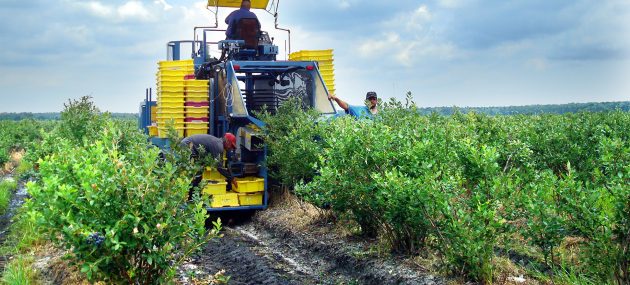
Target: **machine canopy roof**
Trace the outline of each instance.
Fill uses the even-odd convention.
[[[208,7],[230,7],[235,8],[233,7],[239,8],[241,4],[242,0],[208,0]],[[251,8],[254,9],[266,9],[268,4],[269,0],[250,0],[251,2]]]

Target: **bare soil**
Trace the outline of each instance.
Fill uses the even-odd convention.
[[[222,270],[231,278],[229,284],[446,284],[445,280],[430,274],[425,270],[409,260],[393,256],[380,256],[371,251],[377,241],[355,237],[344,227],[330,220],[329,213],[299,202],[290,194],[284,193],[275,195],[268,210],[259,212],[250,219],[240,223],[228,224],[223,238],[211,242],[182,269],[182,283],[189,283],[196,278],[207,278],[216,272]]]

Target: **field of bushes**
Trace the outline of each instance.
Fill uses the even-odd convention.
[[[189,162],[185,149],[176,149],[160,157],[160,150],[149,143],[146,136],[137,129],[135,120],[116,120],[98,110],[86,96],[80,100],[69,101],[61,115],[61,119],[48,131],[31,131],[42,135],[30,144],[20,172],[31,177],[32,181],[26,185],[30,197],[19,211],[18,221],[12,225],[11,234],[3,248],[4,254],[16,257],[6,266],[3,281],[9,284],[31,284],[36,275],[31,267],[33,250],[39,244],[51,242],[54,247],[66,251],[67,266],[75,267],[88,281],[103,281],[109,284],[152,284],[172,282],[177,266],[209,240],[217,237],[220,224],[216,222],[209,231],[205,225],[207,214],[201,196],[188,201],[190,177],[203,166]],[[27,129],[29,122],[19,122],[15,126]]]
[[[374,120],[358,120],[348,117],[323,120],[314,113],[303,113],[288,105],[276,117],[266,116],[268,124],[269,165],[275,172],[275,178],[291,188],[301,199],[332,210],[339,218],[348,217],[358,225],[361,234],[378,238],[387,249],[406,255],[438,258],[437,270],[485,283],[501,281],[503,268],[510,264],[520,267],[530,276],[544,281],[571,284],[629,284],[630,273],[630,113],[620,111],[558,115],[491,116],[472,113],[456,113],[451,116],[421,115],[409,97],[405,103],[393,101],[385,103]]]
[[[630,113],[619,111],[557,115],[492,116],[473,113],[456,113],[450,116],[421,114],[409,97],[406,102],[391,101],[382,104],[379,115],[371,120],[359,120],[349,117],[323,118],[311,111],[299,111],[295,104],[287,104],[274,116],[259,114],[266,123],[266,140],[270,154],[267,163],[276,181],[290,188],[301,199],[324,209],[330,209],[337,219],[356,226],[356,234],[378,240],[382,249],[393,254],[432,260],[431,268],[449,276],[484,283],[502,283],[506,267],[518,268],[530,279],[559,284],[629,284],[630,275]],[[10,153],[23,148],[28,151],[18,172],[33,179],[27,186],[31,197],[20,210],[3,252],[16,257],[7,266],[2,278],[5,283],[17,284],[36,275],[28,269],[33,262],[29,254],[34,246],[49,240],[58,248],[66,250],[69,264],[89,280],[109,283],[148,284],[172,282],[178,265],[209,240],[218,237],[219,222],[211,230],[204,227],[207,216],[202,196],[187,202],[190,179],[203,165],[190,163],[185,149],[161,156],[159,150],[148,143],[146,135],[136,130],[135,121],[114,119],[98,110],[87,97],[67,103],[59,121],[46,123],[30,120],[15,122],[0,121],[0,162],[6,162]]]

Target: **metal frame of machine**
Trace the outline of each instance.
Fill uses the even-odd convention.
[[[277,61],[278,48],[262,30],[259,44],[255,49],[245,48],[243,40],[224,40],[212,43],[208,39],[208,34],[226,31],[218,28],[218,19],[214,27],[194,27],[194,40],[186,41],[175,41],[167,43],[167,60],[180,60],[181,45],[188,44],[192,45],[192,58],[194,63],[196,79],[209,79],[208,97],[209,101],[209,126],[207,133],[221,138],[226,132],[231,132],[238,136],[238,144],[236,154],[238,161],[228,160],[230,169],[240,169],[242,174],[248,169],[257,169],[256,176],[264,179],[263,205],[213,208],[208,206],[208,211],[263,210],[268,206],[268,179],[267,170],[264,164],[267,154],[267,148],[252,128],[262,129],[265,123],[255,117],[252,111],[266,109],[272,111],[290,97],[301,97],[304,107],[312,107],[324,114],[334,115],[336,111],[334,105],[328,99],[328,91],[315,61]],[[140,111],[140,127],[146,130],[152,120],[150,108],[157,103],[147,94]],[[256,4],[275,16],[275,28],[288,32],[290,41],[290,33],[289,29],[277,28],[279,0],[271,0],[270,10],[266,9],[270,0],[256,0]],[[218,7],[234,7],[239,0],[208,0],[208,9],[218,18]],[[209,54],[210,45],[216,45],[223,55],[221,59],[211,58]],[[167,139],[151,137],[152,143],[162,148],[167,148],[169,143]],[[202,39],[197,40],[198,32]]]

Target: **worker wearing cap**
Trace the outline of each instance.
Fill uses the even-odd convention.
[[[211,135],[205,134],[200,134],[194,135],[187,137],[182,140],[182,145],[190,147],[191,150],[194,157],[198,157],[200,153],[200,148],[203,147],[206,153],[209,154],[218,159],[220,159],[224,151],[235,149],[236,145],[236,140],[235,136],[231,133],[226,133],[222,138],[218,138]]]
[[[235,149],[236,145],[236,137],[231,133],[227,133],[221,138],[206,134],[200,134],[194,135],[184,138],[181,142],[182,145],[191,149],[193,157],[199,157],[202,147],[206,154],[212,155],[216,159],[218,160],[218,165],[217,169],[223,176],[230,177],[229,170],[224,169],[222,164],[221,157],[224,151],[229,151]],[[202,172],[198,172],[194,177],[189,190],[188,200],[192,200],[194,188],[198,186],[202,179]]]
[[[366,93],[366,105],[362,106],[354,106],[349,104],[343,100],[331,94],[329,97],[330,100],[334,100],[346,113],[350,115],[358,118],[363,117],[367,117],[369,118],[378,113],[378,108],[377,106],[378,102],[378,98],[376,92],[371,91]]]
[[[236,27],[239,21],[240,20],[246,18],[252,18],[258,20],[256,14],[250,11],[251,5],[251,0],[242,0],[240,9],[236,10],[231,13],[226,17],[225,22],[228,26],[226,33],[227,39],[238,39],[238,35],[236,35]],[[258,22],[258,26],[260,30],[260,22]]]

